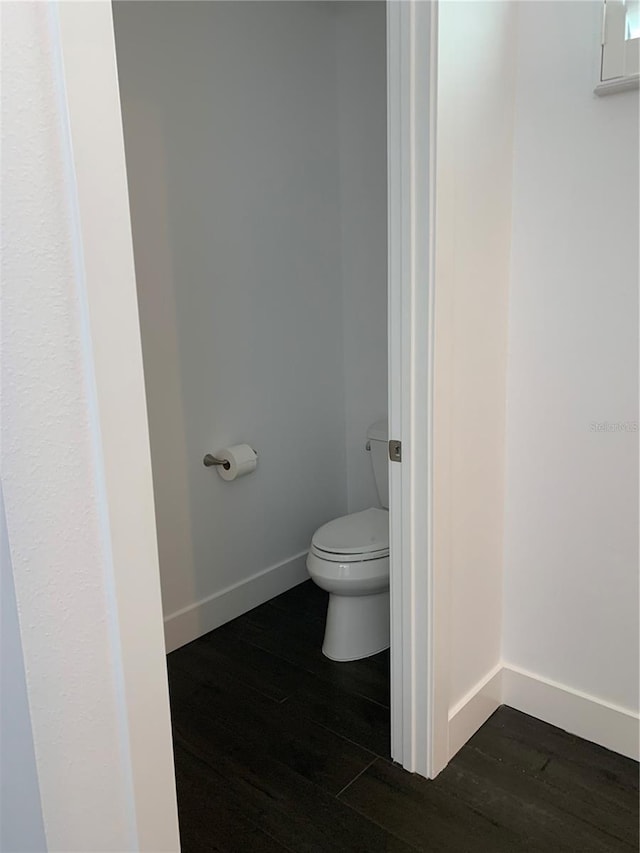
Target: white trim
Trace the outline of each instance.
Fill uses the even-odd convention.
[[[637,77],[640,72],[640,38],[626,39],[627,9],[623,0],[605,0],[603,12],[603,24],[600,79],[602,84],[610,81],[618,84],[629,78]],[[619,85],[614,89],[604,89],[601,93],[620,91]],[[597,94],[600,87],[596,87]]]
[[[499,663],[449,711],[449,729],[450,759],[454,756],[500,705],[504,704],[606,748],[636,760],[640,760],[640,715],[565,685],[532,673],[512,664]]]
[[[612,94],[625,91],[631,91],[640,88],[640,74],[633,74],[626,77],[615,78],[598,84],[594,89],[594,94],[601,96]]]
[[[396,380],[401,373],[401,325],[399,321],[402,306],[400,289],[393,284],[402,278],[402,239],[403,225],[402,218],[401,169],[404,145],[401,130],[400,112],[407,107],[402,104],[402,70],[400,66],[401,43],[407,39],[400,34],[402,6],[387,3],[387,74],[388,96],[387,125],[388,189],[388,313],[389,434],[398,439],[401,434],[401,398],[400,388]],[[403,727],[404,646],[408,644],[402,631],[402,584],[399,580],[403,539],[400,523],[401,516],[396,510],[402,498],[401,467],[396,469],[395,477],[392,463],[389,474],[390,531],[391,681],[391,756],[402,765],[405,746]]]
[[[428,777],[438,772],[432,751],[447,738],[447,717],[434,712],[433,672],[438,671],[434,658],[434,615],[431,501],[433,346],[434,142],[435,138],[436,2],[387,2],[389,274],[389,437],[402,440],[403,463],[390,463],[391,721],[391,755],[406,769]]]
[[[497,709],[502,703],[502,665],[498,664],[455,705],[449,712],[449,759],[453,757]]]
[[[97,404],[96,441],[104,476],[104,497],[111,559],[115,615],[113,625],[119,641],[117,668],[121,668],[128,739],[122,734],[121,750],[130,762],[137,850],[155,852],[179,849],[178,828],[168,692],[162,628],[162,615],[151,467],[125,159],[111,4],[102,0],[90,3],[57,3],[59,49],[62,57],[69,137],[72,150],[78,217],[77,251],[82,260],[84,280],[80,282],[87,309],[87,367],[94,375]]]
[[[306,564],[307,551],[305,551],[281,563],[263,570],[248,578],[170,614],[164,618],[166,651],[170,652],[254,608],[293,587],[309,579]]]
[[[503,703],[567,731],[636,760],[640,760],[639,745],[640,719],[638,714],[567,686],[529,672],[511,664],[504,664],[502,674],[502,697]]]

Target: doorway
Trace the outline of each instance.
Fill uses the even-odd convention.
[[[174,737],[179,795],[199,778],[189,771],[184,754],[198,728],[195,716],[184,726],[184,706],[210,703],[212,721],[223,703],[239,704],[230,717],[243,721],[243,687],[273,702],[273,693],[306,720],[310,732],[329,731],[347,754],[352,742],[390,758],[389,654],[380,653],[374,663],[324,665],[321,634],[304,658],[299,654],[308,641],[307,620],[289,609],[274,634],[268,623],[269,601],[298,602],[315,628],[328,594],[309,588],[305,557],[315,530],[334,519],[380,506],[367,442],[369,426],[387,418],[387,267],[386,8],[381,3],[116,3],[113,8],[147,399]],[[204,455],[244,442],[258,452],[257,470],[231,483],[202,464]],[[286,742],[286,730],[267,711],[245,730],[271,728],[270,742]],[[204,673],[188,664],[204,654]],[[309,671],[326,687],[311,689]],[[298,598],[283,594],[306,583]],[[193,690],[179,684],[191,677]]]
[[[369,426],[387,417],[386,30],[385,7],[378,3],[122,3],[113,6],[149,420],[167,648],[170,652],[306,578],[305,556],[315,530],[330,520],[379,505],[367,440]],[[204,456],[237,444],[249,444],[258,454],[257,470],[230,484],[202,465]]]
[[[404,400],[404,415],[393,405],[390,413],[392,430],[403,445],[403,463],[391,468],[392,493],[403,496],[403,510],[392,522],[392,541],[404,547],[394,549],[394,558],[401,566],[392,576],[392,597],[396,588],[392,630],[399,641],[393,647],[392,727],[393,755],[409,769],[429,773],[427,720],[434,720],[428,712],[432,698],[424,688],[432,664],[422,665],[423,654],[415,650],[416,637],[420,642],[417,611],[427,605],[417,599],[419,590],[414,582],[417,571],[415,541],[424,526],[422,517],[419,524],[411,521],[404,508],[410,508],[427,481],[423,471],[414,477],[410,473],[420,454],[429,452],[428,441],[416,448],[417,420],[428,403],[428,396],[423,394],[417,404],[409,405],[407,395],[411,394],[418,380],[416,374],[405,371],[411,366],[420,332],[425,335],[426,325],[419,327],[420,314],[415,295],[424,283],[424,270],[418,270],[415,235],[409,225],[421,216],[423,225],[427,221],[428,205],[422,204],[429,194],[424,180],[416,185],[412,178],[417,167],[423,179],[428,175],[429,158],[424,159],[416,144],[415,100],[420,102],[420,114],[428,125],[429,111],[423,108],[429,101],[428,75],[416,74],[416,56],[425,43],[430,45],[431,17],[422,15],[410,4],[398,4],[389,8],[388,47],[389,91],[390,140],[390,185],[389,204],[391,211],[390,267],[396,271],[403,270],[400,278],[392,274],[390,323],[398,349],[391,348],[390,361],[395,378],[393,401]],[[72,26],[64,25],[61,39],[65,56],[65,75],[81,77],[86,64],[72,60],[85,58],[75,41],[79,34]],[[70,101],[74,142],[78,151],[83,133],[89,134],[88,119],[92,114],[81,90]],[[420,377],[430,372],[420,364]],[[67,23],[73,15],[70,11],[64,13]],[[420,560],[428,560],[428,554],[420,552]],[[407,145],[413,156],[406,161]],[[199,458],[188,464],[201,465]],[[422,739],[422,745],[417,745],[416,735]],[[420,572],[420,581],[424,581],[425,573]]]

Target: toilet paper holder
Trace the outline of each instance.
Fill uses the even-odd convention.
[[[204,467],[221,466],[226,470],[229,470],[231,464],[226,460],[222,460],[217,458],[211,454],[205,454],[203,461]]]

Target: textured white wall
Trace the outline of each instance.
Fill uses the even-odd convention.
[[[3,207],[2,472],[10,547],[47,849],[58,851],[175,850],[179,848],[149,451],[121,122],[110,2],[73,4],[3,4]]]
[[[509,663],[630,710],[638,710],[638,431],[594,431],[592,423],[638,424],[638,92],[598,98],[591,93],[597,78],[601,13],[600,2],[519,3],[518,82],[516,113],[508,391],[507,479],[504,609],[504,659]]]
[[[13,575],[2,493],[0,489],[0,693],[3,697],[0,715],[0,743],[2,747],[2,760],[0,764],[0,849],[14,853],[42,853],[46,847],[27,693],[22,648],[13,580]]]
[[[281,3],[135,3],[114,6],[144,352],[165,615],[170,614],[305,551],[317,526],[347,511],[347,463],[356,505],[376,503],[364,434],[368,424],[386,413],[386,102],[383,4]],[[204,453],[241,440],[254,444],[259,453],[258,471],[229,485],[201,465]],[[345,408],[345,370],[354,404]],[[347,57],[348,41],[355,40],[354,57]],[[346,418],[351,426],[346,449]]]
[[[450,580],[450,707],[456,704],[499,662],[501,649],[506,356],[511,218],[511,176],[515,71],[515,3],[458,2],[439,5],[436,267],[437,284],[436,307],[435,472],[436,558],[445,562]]]
[[[2,341],[2,476],[36,758],[48,848],[57,851],[133,850],[136,838],[127,757],[120,752],[122,709],[114,661],[113,608],[107,585],[108,555],[102,527],[94,457],[92,411],[86,373],[86,335],[78,294],[65,159],[67,154],[60,132],[60,118],[47,4],[3,4],[2,225],[3,334]]]
[[[343,284],[344,380],[345,384],[347,487],[349,513],[379,504],[370,458],[365,448],[367,427],[387,415],[387,213],[386,181],[387,161],[386,130],[386,7],[383,2],[359,2],[336,3],[337,75],[340,187],[341,256]]]

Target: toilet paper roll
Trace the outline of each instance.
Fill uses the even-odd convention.
[[[257,454],[248,444],[239,444],[218,451],[215,455],[218,459],[228,463],[228,467],[224,466],[218,466],[217,471],[220,477],[227,481],[231,481],[248,474],[255,470],[257,465]]]

